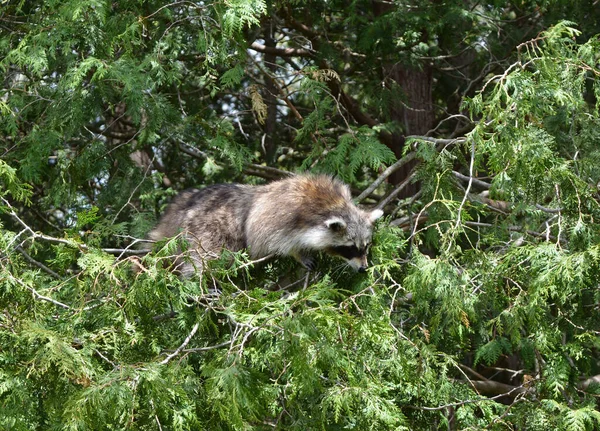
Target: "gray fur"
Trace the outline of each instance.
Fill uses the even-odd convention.
[[[371,241],[373,221],[381,215],[381,211],[365,212],[352,203],[349,188],[341,182],[328,176],[300,175],[260,186],[229,184],[219,184],[199,190],[192,189],[181,192],[169,206],[156,228],[149,233],[149,238],[155,240],[174,236],[181,232],[189,242],[193,265],[186,263],[180,269],[184,275],[190,275],[196,269],[202,269],[202,260],[218,257],[223,248],[238,251],[247,247],[251,258],[256,259],[271,255],[292,256],[310,269],[314,265],[310,254],[315,251],[322,251],[345,258],[352,267],[363,271],[367,265],[366,252]]]

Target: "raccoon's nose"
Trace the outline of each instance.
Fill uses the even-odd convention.
[[[362,273],[366,272],[366,266],[361,266],[358,268],[358,272]]]

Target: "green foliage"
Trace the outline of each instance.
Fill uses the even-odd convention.
[[[25,201],[30,193],[28,185],[26,183],[22,183],[17,176],[16,169],[12,167],[0,159],[0,178],[2,182],[3,195],[7,193],[11,195],[15,199],[21,201]]]
[[[489,365],[493,365],[498,361],[502,354],[510,354],[512,349],[509,341],[505,338],[498,338],[492,340],[479,348],[476,352],[476,355],[474,363],[476,364],[481,361],[483,361]]]
[[[377,139],[374,131],[366,128],[362,128],[351,133],[340,136],[330,151],[318,161],[318,169],[327,172],[335,172],[344,180],[350,182],[355,182],[360,168],[368,167],[373,170],[377,170],[395,161],[395,156],[391,150]],[[306,159],[305,165],[308,166],[312,159]]]

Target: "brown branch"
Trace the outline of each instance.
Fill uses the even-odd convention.
[[[322,37],[322,35],[312,29],[303,23],[298,21],[293,18],[293,12],[289,6],[285,11],[286,16],[285,18],[286,22],[290,27],[300,32],[309,39],[314,39],[318,37]]]
[[[522,393],[527,392],[527,388],[523,385],[519,386],[514,386],[499,382],[491,380],[470,380],[470,382],[477,390],[481,395],[492,395],[499,396],[516,395]]]
[[[262,53],[274,55],[282,57],[313,57],[312,52],[306,49],[302,48],[281,48],[271,47],[257,43],[258,42],[253,42],[249,47],[254,50]]]
[[[411,152],[401,159],[397,161],[384,170],[375,181],[360,194],[355,200],[358,204],[367,197],[382,183],[393,173],[406,164],[415,158],[415,153]]]
[[[462,405],[489,401],[493,401],[502,397],[509,396],[513,396],[520,394],[526,393],[531,382],[531,380],[519,386],[514,386],[492,381],[487,381],[471,380],[470,382],[475,386],[479,386],[478,390],[482,393],[489,391],[496,394],[496,395],[489,397],[484,397],[447,404],[435,407],[422,407],[406,406],[418,410],[434,411],[443,410],[452,407],[457,407]]]
[[[281,85],[277,81],[268,71],[264,69],[261,65],[256,59],[251,56],[250,59],[254,64],[263,74],[270,83],[272,85],[275,87],[294,116],[301,122],[304,120],[302,116],[297,109],[290,100],[287,94],[285,94]],[[314,142],[316,139],[313,134],[312,136]]]
[[[291,177],[296,174],[286,171],[282,170],[272,167],[255,164],[248,164],[243,170],[244,173],[248,175],[256,176],[270,180],[276,180]]]
[[[590,385],[595,384],[600,385],[600,374],[593,376],[584,380],[579,383],[579,389],[584,390],[586,390]]]
[[[388,196],[383,199],[377,204],[377,208],[383,209],[390,201],[397,197],[400,192],[410,184],[416,175],[416,170],[417,169],[413,168],[409,175],[398,185],[395,188]]]
[[[346,94],[342,89],[339,82],[335,80],[329,80],[328,85],[333,95],[339,97],[340,101],[345,108],[359,124],[368,126],[372,128],[380,124],[379,121],[364,112],[359,108],[358,103],[351,97]],[[380,137],[384,140],[391,141],[391,133],[384,131],[380,132]],[[331,69],[325,61],[322,61],[322,65],[319,66],[323,69]]]
[[[358,103],[351,97],[346,94],[341,87],[340,83],[336,80],[329,80],[327,83],[332,95],[340,101],[343,107],[347,110],[357,123],[371,127],[377,126],[380,122],[361,110]],[[320,43],[319,39],[324,38],[321,34],[294,19],[292,10],[284,10],[286,23],[289,27],[298,31],[310,40],[315,50],[318,51]],[[392,137],[390,133],[383,131],[380,134],[380,138],[387,146],[391,148],[392,142],[391,141]],[[325,70],[333,70],[323,58],[318,63],[319,68]]]
[[[59,279],[62,277],[57,273],[42,263],[32,258],[20,245],[15,248],[24,256],[24,258],[29,262],[43,270],[52,276]]]

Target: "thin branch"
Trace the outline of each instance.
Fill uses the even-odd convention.
[[[289,108],[292,113],[300,122],[304,121],[303,117],[295,106],[291,101],[288,94],[284,91],[284,87],[282,87],[276,78],[271,74],[269,70],[265,70],[261,64],[257,60],[254,56],[249,56],[249,58],[253,63],[257,67],[272,86],[277,89],[287,107]],[[311,135],[314,142],[316,139],[312,133]]]
[[[124,249],[118,248],[105,248],[99,249],[104,252],[115,255],[119,255],[119,257],[122,255],[144,255],[152,251],[149,249],[134,249],[130,248],[133,244]],[[145,240],[139,240],[145,242],[150,242]]]
[[[189,155],[196,158],[201,159],[205,159],[208,157],[206,153],[190,146],[180,139],[178,139],[178,146],[180,150]]]
[[[463,208],[468,198],[473,182],[474,177],[473,175],[474,171],[475,149],[475,141],[476,140],[472,139],[471,146],[471,157],[469,167],[469,178],[466,190],[457,212],[456,222],[455,225],[455,229],[457,229],[461,222],[461,216]]]
[[[595,384],[600,385],[600,374],[593,376],[582,381],[578,385],[581,390],[586,390],[590,385]]]
[[[270,254],[261,258],[251,261],[245,263],[236,268],[238,269],[242,269],[246,267],[251,266],[255,264],[263,262],[270,259],[274,257],[276,255],[273,253],[271,254]]]
[[[156,413],[156,408],[154,404],[153,399],[150,399],[150,403],[154,412],[154,417],[159,429],[159,431],[163,431],[163,429],[157,414]]]
[[[375,181],[360,194],[355,200],[356,203],[359,203],[375,191],[375,189],[387,179],[391,175],[396,171],[406,164],[414,159],[416,155],[414,152],[411,152],[402,158],[397,161],[384,170]]]
[[[557,237],[543,233],[525,229],[521,226],[514,225],[506,227],[507,230],[517,232],[522,232],[535,237],[542,238],[548,240],[556,241]],[[467,226],[474,227],[484,227],[499,228],[500,226],[493,224],[489,223],[469,221],[466,221],[462,223]],[[560,239],[560,243],[566,243],[566,240]]]
[[[406,155],[383,171],[376,180],[355,199],[356,203],[359,203],[367,197],[382,183],[391,175],[403,166],[415,159],[416,155],[415,151],[412,151]],[[409,140],[425,141],[433,143],[440,147],[451,145],[457,143],[464,142],[467,138],[456,138],[452,139],[434,138],[426,136],[410,135],[406,137],[407,142]]]
[[[112,365],[114,369],[119,369],[120,367],[101,353],[98,349],[94,349],[94,352],[99,356],[105,361]]]
[[[36,232],[23,221],[16,213],[13,206],[4,198],[0,196],[0,198],[9,209],[9,214],[30,233],[32,240],[39,239],[53,243],[63,244],[86,251],[91,249],[87,245],[70,239],[58,238],[42,234]],[[147,240],[137,239],[130,246],[124,249],[116,248],[101,248],[100,250],[110,254],[120,254],[141,255],[146,254],[152,250],[146,249],[130,249],[131,246],[137,242],[153,242],[155,241]],[[31,262],[38,266],[40,263]],[[55,273],[51,275],[58,276],[56,277],[61,278]],[[48,272],[47,269],[41,268]],[[24,251],[18,250],[22,253]]]
[[[154,316],[153,315],[152,319],[157,322],[164,320],[173,318],[177,316],[178,314],[177,312],[172,310],[168,313],[163,314]]]
[[[142,19],[146,20],[157,14],[164,9],[167,8],[179,5],[185,4],[190,6],[196,9],[204,9],[204,7],[194,2],[190,1],[177,1],[162,6],[152,13],[140,19]]]
[[[145,170],[142,178],[132,191],[127,201],[117,212],[113,218],[112,223],[114,225],[116,221],[121,212],[125,209],[126,206],[130,205],[133,197],[142,184],[146,179],[151,168],[154,164],[157,155],[153,155],[153,156]]]
[[[244,169],[244,173],[251,175],[257,176],[271,180],[272,180],[292,177],[296,175],[294,173],[282,170],[272,167],[255,164],[248,164]]]
[[[15,248],[25,257],[25,259],[34,265],[40,268],[49,274],[58,279],[62,278],[61,277],[60,275],[42,263],[32,258],[20,245]]]
[[[416,169],[413,169],[411,173],[405,178],[403,182],[398,185],[390,194],[379,202],[376,207],[382,209],[392,200],[413,180],[416,175]]]
[[[434,138],[426,136],[414,135],[406,136],[406,140],[410,140],[425,141],[433,143],[437,146],[444,146],[451,145],[457,143],[461,143],[466,141],[466,137],[453,138],[449,139],[441,138]]]
[[[477,178],[464,175],[456,171],[452,171],[452,174],[457,178],[464,181],[472,181],[472,183],[476,185],[485,189],[489,189],[492,185],[488,183],[478,179]]]
[[[282,57],[313,57],[313,53],[309,50],[302,48],[282,48],[270,47],[260,44],[254,41],[249,48],[262,53],[274,55]]]
[[[443,410],[450,407],[458,407],[467,404],[483,402],[489,401],[493,401],[502,397],[509,396],[514,393],[519,394],[527,392],[528,388],[532,381],[529,381],[519,386],[515,387],[497,382],[483,381],[470,381],[474,384],[483,387],[485,383],[497,383],[497,388],[501,387],[505,389],[511,388],[506,392],[500,393],[491,397],[481,397],[476,399],[466,400],[454,403],[452,403],[436,407],[417,407],[411,406],[412,409],[431,411]]]
[[[198,352],[207,351],[224,347],[229,346],[231,346],[232,342],[233,341],[228,341],[216,345],[203,347],[196,348],[186,349],[183,350],[184,353],[191,353]]]
[[[191,331],[186,338],[182,344],[171,354],[167,356],[164,360],[160,362],[161,366],[166,364],[172,359],[176,356],[185,348],[197,331],[199,327],[199,322],[197,322],[193,327]]]
[[[74,309],[68,305],[43,295],[38,292],[33,288],[27,285],[21,280],[12,276],[10,276],[11,279],[24,288],[28,290],[33,294],[35,298],[44,301],[49,302],[55,305],[68,310]]]
[[[564,209],[562,208],[551,208],[545,207],[539,204],[535,204],[535,207],[540,210],[547,213],[555,214],[559,213]]]

